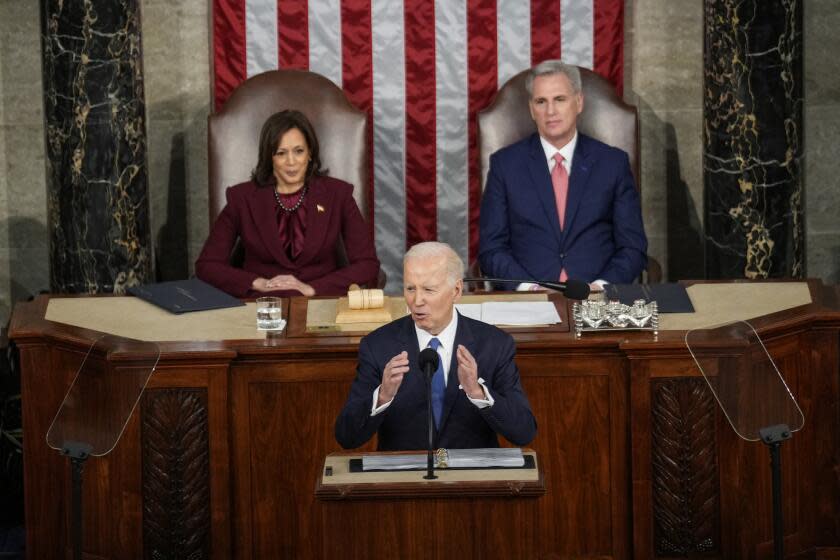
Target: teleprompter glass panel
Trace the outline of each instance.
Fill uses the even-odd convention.
[[[684,338],[688,348],[728,420],[738,435],[745,440],[760,441],[759,429],[786,424],[792,433],[801,429],[804,423],[804,416],[794,397],[754,328],[747,321],[738,321],[715,327],[689,330]]]
[[[60,451],[67,449],[68,445],[83,444],[90,446],[89,455],[101,456],[111,451],[118,441],[158,361],[159,349],[157,343],[140,341],[106,334],[93,341],[47,433],[47,442],[49,446]]]

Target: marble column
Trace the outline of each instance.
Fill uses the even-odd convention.
[[[48,225],[50,235],[51,287],[53,292],[122,293],[128,286],[149,281],[151,277],[149,211],[147,180],[145,113],[142,71],[139,0],[41,0],[47,176]]]
[[[705,273],[708,278],[740,278],[799,277],[804,276],[805,234],[803,206],[802,155],[803,123],[802,0],[705,0],[704,95],[704,129]]]

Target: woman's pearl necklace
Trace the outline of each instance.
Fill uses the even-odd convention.
[[[297,202],[293,207],[289,208],[285,206],[282,202],[279,194],[277,190],[273,189],[275,198],[277,203],[281,209],[288,213],[291,213],[297,210],[301,205],[307,193],[308,189],[308,184],[304,184],[301,194]]]

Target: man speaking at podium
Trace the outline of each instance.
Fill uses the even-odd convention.
[[[418,364],[419,353],[426,348],[434,348],[440,356],[440,364],[432,379],[432,401],[435,447],[454,448],[498,447],[497,433],[519,447],[528,444],[536,434],[536,423],[521,385],[518,369],[514,361],[515,347],[512,337],[494,326],[462,316],[453,307],[462,294],[463,262],[447,244],[427,241],[414,246],[404,256],[404,295],[411,314],[383,326],[364,337],[360,343],[357,373],[346,402],[336,421],[335,432],[338,443],[348,449],[363,446],[376,432],[379,450],[416,450],[428,447],[426,379]]]

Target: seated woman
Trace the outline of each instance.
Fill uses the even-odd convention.
[[[367,226],[352,195],[353,185],[327,176],[321,165],[318,140],[308,119],[300,111],[286,110],[270,116],[263,126],[260,137],[258,161],[250,181],[226,189],[226,205],[215,222],[196,264],[196,276],[236,297],[252,297],[265,294],[284,296],[342,295],[351,283],[371,284],[376,281],[380,264]],[[244,261],[241,268],[232,266],[229,258],[238,238],[244,250]],[[337,245],[341,239],[345,247],[348,264],[340,268],[337,258]]]

